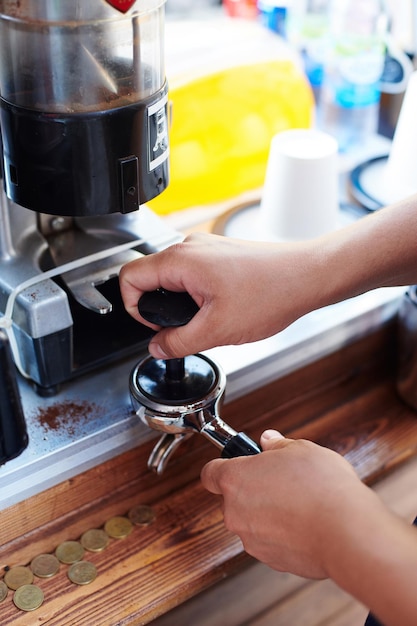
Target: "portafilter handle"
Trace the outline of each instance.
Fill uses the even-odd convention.
[[[209,394],[215,394],[208,403],[213,409],[207,412],[207,404],[204,411],[200,410],[207,397],[205,391],[202,392],[200,405],[199,389],[195,388],[192,381],[195,380],[197,387],[201,384],[203,389],[206,385],[206,379],[200,375],[193,379],[192,372],[187,370],[186,364],[192,357],[163,360],[165,365],[164,380],[161,384],[161,374],[157,365],[160,361],[155,361],[155,389],[151,383],[152,391],[148,393],[148,386],[141,399],[158,408],[154,419],[147,418],[148,425],[166,433],[157,445],[152,457],[167,459],[170,454],[189,433],[190,416],[176,421],[176,428],[168,429],[168,421],[172,427],[172,415],[167,415],[165,421],[159,410],[165,403],[157,395],[161,390],[172,389],[172,396],[167,400],[166,408],[170,413],[175,403],[175,394],[181,386],[189,395],[190,403],[182,402],[180,393],[178,397],[178,408],[187,405],[187,412],[190,406],[199,407],[197,425],[191,428],[207,437],[218,447],[222,449],[221,457],[226,458],[259,454],[261,450],[258,444],[242,432],[238,433],[217,416],[216,408],[223,393],[224,384],[214,385]],[[154,291],[143,294],[138,303],[138,310],[142,317],[153,324],[163,327],[176,327],[186,325],[200,309],[189,294],[185,292],[174,292],[160,288]],[[194,355],[194,357],[206,362],[215,375],[220,373],[220,367],[209,359],[200,355]],[[146,359],[143,366],[138,365],[133,379],[138,380],[138,367],[140,372],[153,371],[153,366]],[[211,413],[211,419],[201,422],[201,415]],[[157,463],[151,463],[154,470]],[[135,393],[136,403],[139,396]],[[185,425],[182,433],[181,424]],[[150,378],[146,373],[145,378]]]

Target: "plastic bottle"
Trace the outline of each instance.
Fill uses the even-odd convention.
[[[318,124],[325,130],[335,136],[338,141],[340,151],[345,152],[362,143],[377,130],[380,95],[380,79],[383,72],[387,26],[387,14],[385,10],[385,3],[381,0],[331,0],[329,8],[329,34],[330,38],[329,51],[324,69],[320,108],[318,115]]]
[[[313,89],[317,104],[320,100],[320,92],[323,79],[323,73],[329,45],[329,5],[331,0],[292,0],[288,10],[287,33],[289,41],[299,52],[303,60],[305,72]]]
[[[258,0],[257,4],[260,20],[263,25],[269,29],[285,38],[287,34],[287,20],[288,6],[292,0]]]

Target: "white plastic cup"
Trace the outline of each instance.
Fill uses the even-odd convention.
[[[291,129],[275,135],[271,142],[263,191],[260,206],[260,215],[264,228],[268,229],[276,238],[283,240],[301,240],[310,239],[335,229],[338,225],[339,205],[338,178],[338,143],[331,135],[315,129]]]
[[[400,199],[417,192],[417,116],[417,71],[411,73],[401,108],[385,170],[387,184],[396,191],[395,195]]]

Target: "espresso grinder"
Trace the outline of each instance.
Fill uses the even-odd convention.
[[[13,370],[18,369],[18,380],[40,400],[55,397],[63,386],[70,391],[88,376],[145,351],[152,331],[131,319],[124,309],[119,293],[118,276],[121,266],[143,254],[155,252],[182,238],[144,205],[167,187],[169,175],[169,110],[163,46],[165,0],[72,0],[66,3],[49,0],[0,0],[0,119],[3,183],[0,200],[0,335],[1,348],[0,395],[15,398],[5,406],[1,405],[0,464],[20,454],[28,443]],[[188,403],[188,394],[179,400],[180,405]],[[172,408],[172,398],[160,404]],[[13,443],[1,447],[4,437]]]
[[[12,349],[14,360],[23,377],[30,381],[40,396],[54,395],[61,384],[146,347],[150,331],[130,320],[123,310],[118,287],[119,267],[141,254],[159,249],[177,240],[178,234],[170,231],[143,204],[162,192],[169,182],[168,103],[163,44],[165,0],[103,0],[56,2],[49,0],[0,0],[0,119],[3,181],[0,202],[0,323],[3,350]],[[3,393],[10,392],[10,373],[2,367]],[[20,452],[18,443],[15,450],[4,453],[2,461]]]

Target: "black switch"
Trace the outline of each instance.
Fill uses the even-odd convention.
[[[139,190],[139,178],[138,157],[133,155],[118,160],[119,166],[120,196],[121,212],[126,213],[138,210],[140,205]]]

